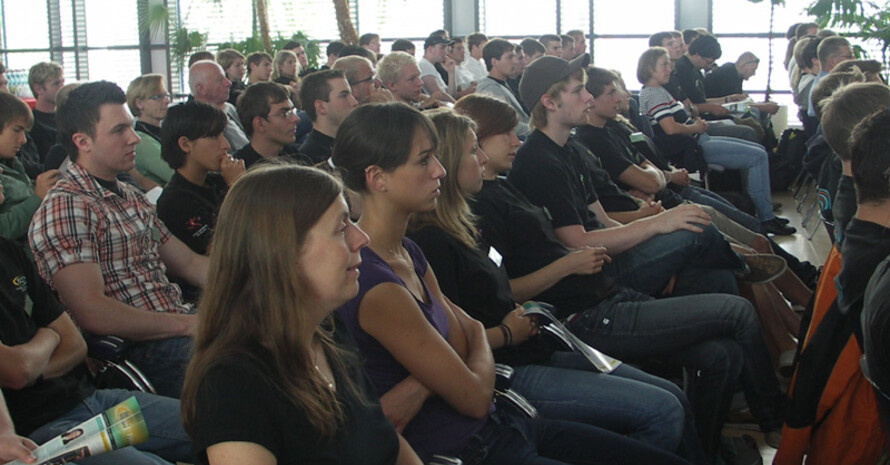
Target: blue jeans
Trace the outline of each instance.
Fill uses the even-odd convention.
[[[679,193],[681,197],[696,204],[707,205],[712,207],[733,221],[758,234],[765,234],[762,223],[756,218],[742,211],[737,208],[727,200],[714,192],[695,186],[687,186]]]
[[[126,358],[138,367],[152,383],[159,395],[179,398],[185,373],[191,354],[192,339],[187,337],[170,338],[138,343],[132,346],[126,353]]]
[[[191,440],[184,430],[181,422],[179,401],[175,399],[138,392],[115,389],[109,390],[98,390],[83,400],[79,406],[51,422],[35,430],[29,437],[37,443],[41,444],[51,439],[132,396],[136,396],[149,432],[149,438],[147,442],[77,461],[82,465],[114,465],[118,464],[139,465],[166,465],[180,461],[192,462],[191,449]]]
[[[741,384],[751,411],[764,431],[770,431],[781,426],[783,409],[786,401],[780,390],[762,337],[758,320],[751,304],[741,297],[717,294],[699,295],[656,300],[629,289],[623,289],[617,295],[582,313],[570,323],[570,329],[581,338],[604,353],[628,362],[661,361],[670,365],[686,367],[693,376],[688,396],[692,403],[701,440],[706,451],[712,455],[716,452],[721,428],[737,383]]]
[[[717,229],[711,225],[703,227],[704,231],[700,233],[680,230],[667,234],[657,235],[613,257],[612,262],[604,266],[604,271],[622,286],[631,288],[649,295],[658,295],[674,274],[681,278],[686,273],[691,273],[695,279],[678,279],[674,294],[685,295],[702,291],[709,292],[738,294],[738,287],[732,274],[726,270],[742,269],[744,263]],[[685,287],[695,285],[694,291]]]
[[[705,160],[709,163],[718,164],[731,169],[739,169],[746,170],[747,176],[747,192],[755,205],[760,222],[771,220],[774,216],[772,209],[768,156],[763,146],[759,144],[734,138],[709,136],[708,134],[701,134],[698,138],[698,142],[703,150]]]
[[[581,423],[540,418],[534,419],[509,415],[497,411],[491,415],[487,423],[468,443],[458,455],[465,465],[535,465],[590,464],[630,465],[645,464],[683,464],[688,463],[677,456],[619,434]]]
[[[546,365],[528,365],[516,367],[511,387],[530,401],[544,417],[585,423],[615,432],[700,463],[704,453],[698,439],[691,408],[685,395],[675,384],[644,372],[624,363],[608,375],[597,371],[583,355],[570,352],[555,352]]]

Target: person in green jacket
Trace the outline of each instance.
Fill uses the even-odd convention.
[[[160,132],[161,121],[165,118],[170,101],[170,96],[165,86],[165,78],[159,74],[145,74],[133,80],[127,88],[127,104],[132,114],[136,117],[135,130],[141,139],[135,148],[135,170],[159,186],[163,188],[173,175],[174,171],[161,157]]]
[[[20,148],[25,142],[25,133],[33,123],[33,116],[27,104],[12,94],[0,92],[0,156],[0,218],[0,236],[21,242],[25,237],[32,217],[46,193],[59,178],[59,170],[50,170],[40,174],[34,182],[29,178],[22,163],[16,156]]]

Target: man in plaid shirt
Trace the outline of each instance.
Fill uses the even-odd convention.
[[[155,208],[134,188],[117,180],[115,175],[133,170],[135,156],[134,147],[140,140],[133,130],[134,120],[126,106],[124,92],[113,83],[103,81],[84,84],[71,92],[67,100],[57,111],[60,135],[72,163],[62,178],[47,195],[33,218],[29,233],[31,247],[41,275],[56,291],[82,330],[91,334],[120,336],[135,342],[126,357],[146,373],[160,394],[178,398],[196,321],[191,309],[183,304],[180,289],[166,278],[167,271],[201,287],[206,280],[207,258],[196,254],[172,235],[158,218]]]

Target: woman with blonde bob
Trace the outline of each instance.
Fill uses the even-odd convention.
[[[435,209],[441,193],[439,185],[446,173],[436,156],[440,143],[431,121],[419,111],[401,103],[358,106],[340,125],[331,156],[349,188],[362,194],[363,211],[359,224],[370,236],[369,246],[362,250],[358,295],[336,311],[358,343],[368,372],[387,415],[425,461],[436,455],[457,456],[465,465],[492,464],[685,463],[677,456],[588,424],[539,417],[535,419],[510,414],[493,406],[494,366],[491,350],[525,340],[534,331],[530,321],[518,314],[508,332],[496,327],[490,332],[442,294],[435,275],[417,244],[404,236],[411,216]]]
[[[366,394],[368,386],[354,353],[342,344],[344,332],[332,330],[331,312],[356,294],[360,250],[369,238],[349,220],[341,183],[328,174],[316,169],[290,165],[271,165],[252,170],[234,184],[220,209],[211,256],[211,270],[199,310],[200,319],[193,358],[186,375],[182,396],[183,420],[193,440],[199,464],[337,463],[342,464],[420,464],[414,454]]]
[[[174,172],[161,157],[160,132],[161,121],[165,118],[170,101],[170,96],[166,88],[164,75],[158,74],[147,74],[136,78],[129,85],[127,89],[127,104],[131,112],[137,119],[134,129],[141,139],[135,148],[135,170],[153,182],[162,187],[168,182]]]

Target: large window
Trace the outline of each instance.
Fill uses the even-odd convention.
[[[629,89],[636,90],[641,87],[636,78],[636,68],[639,57],[648,47],[648,36],[655,32],[675,29],[675,3],[663,1],[656,2],[644,0],[594,0],[594,28],[593,59],[596,66],[617,70],[623,77]]]

